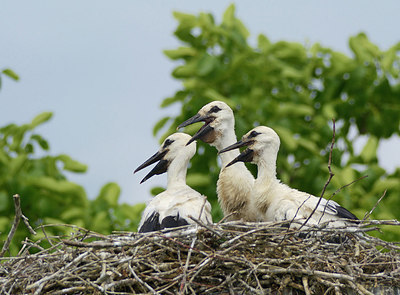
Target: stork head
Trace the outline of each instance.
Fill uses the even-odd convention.
[[[251,130],[243,136],[241,140],[236,143],[232,145],[227,147],[219,152],[220,153],[226,152],[235,149],[246,146],[248,148],[242,152],[242,153],[229,163],[226,167],[230,166],[237,162],[249,162],[253,163],[258,164],[260,158],[265,157],[265,155],[276,156],[279,150],[280,142],[279,136],[277,134],[274,130],[268,127],[264,126],[258,126]]]
[[[214,146],[218,140],[224,133],[227,128],[234,128],[234,117],[232,109],[225,103],[221,101],[214,101],[200,108],[197,114],[179,125],[177,129],[199,122],[203,122],[205,123],[189,141],[188,144],[197,139],[201,140]]]
[[[196,142],[191,144],[187,145],[187,142],[191,139],[190,135],[183,133],[174,133],[166,138],[157,152],[137,168],[134,172],[135,173],[152,164],[158,161],[157,165],[144,177],[140,183],[144,182],[153,176],[165,173],[172,161],[187,161],[191,159],[194,155],[196,151]]]

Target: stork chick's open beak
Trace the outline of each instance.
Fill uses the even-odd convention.
[[[247,149],[225,166],[228,167],[238,162],[251,162],[253,158],[254,152],[252,149],[248,148]],[[218,154],[233,150],[242,147],[247,146],[253,143],[253,141],[243,141],[241,140],[236,143],[221,150]]]
[[[135,173],[152,164],[158,161],[160,162],[142,179],[140,183],[144,182],[153,176],[156,175],[162,174],[166,172],[169,164],[169,161],[163,159],[163,158],[169,150],[164,150],[164,151],[156,153],[147,160],[137,168],[134,172]]]
[[[192,117],[180,124],[177,128],[178,129],[179,129],[198,122],[205,122],[205,123],[193,136],[188,142],[186,145],[188,145],[194,141],[198,139],[206,138],[204,137],[210,132],[214,130],[215,129],[208,124],[213,121],[213,118],[207,116],[203,116],[199,114],[196,114],[196,115]]]

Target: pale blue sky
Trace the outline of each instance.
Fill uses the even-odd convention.
[[[175,65],[163,55],[162,50],[174,48],[179,45],[173,34],[177,23],[171,14],[174,10],[196,14],[202,11],[212,12],[219,21],[223,12],[232,1],[164,1],[136,1],[130,0],[108,1],[53,1],[21,1],[3,0],[0,6],[0,69],[10,67],[20,75],[21,80],[16,83],[4,78],[0,96],[0,127],[11,122],[22,123],[30,121],[34,116],[43,111],[54,111],[53,119],[37,131],[50,141],[52,154],[65,153],[87,164],[90,168],[86,174],[70,176],[70,179],[84,186],[90,198],[95,197],[106,182],[115,181],[122,187],[121,201],[131,203],[149,200],[151,186],[167,184],[165,176],[154,177],[142,185],[138,185],[144,174],[133,175],[132,171],[158,149],[158,142],[152,135],[152,126],[162,116],[178,113],[177,106],[161,110],[159,106],[163,98],[170,96],[180,87],[180,83],[172,79],[170,74]],[[237,15],[249,29],[253,41],[260,32],[266,34],[272,41],[283,40],[318,43],[349,54],[348,38],[362,31],[366,32],[370,39],[384,50],[400,40],[399,1],[369,1],[365,0],[347,1],[300,1],[243,0],[235,2]],[[380,148],[380,158],[383,166],[391,170],[400,165],[399,146],[400,140],[396,139]]]

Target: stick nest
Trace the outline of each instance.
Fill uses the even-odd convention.
[[[377,225],[389,224],[400,228],[399,221],[367,221],[356,229],[344,228],[311,227],[301,231],[290,230],[281,223],[254,223],[232,222],[209,225],[198,224],[170,230],[145,234],[118,232],[106,236],[76,227],[71,237],[46,237],[50,247],[43,249],[38,243],[26,241],[17,257],[1,258],[0,271],[0,294],[132,294],[270,294],[349,294],[369,294],[374,288],[383,287],[397,290],[400,286],[400,244],[387,242],[370,236],[364,232],[377,229]],[[37,253],[29,254],[36,248]]]

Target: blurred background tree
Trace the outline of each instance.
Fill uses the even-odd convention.
[[[173,14],[179,23],[174,35],[183,43],[182,47],[165,51],[166,56],[178,63],[171,75],[182,81],[182,88],[172,96],[163,100],[161,108],[177,103],[181,104],[181,112],[178,116],[161,118],[153,129],[156,136],[161,129],[165,131],[160,140],[175,131],[177,125],[195,114],[204,105],[213,100],[225,101],[235,111],[236,131],[238,138],[256,125],[266,125],[275,129],[281,138],[281,147],[278,158],[278,176],[284,183],[301,190],[319,196],[329,175],[327,166],[330,145],[332,138],[332,119],[336,120],[336,145],[333,151],[332,168],[334,176],[324,197],[329,198],[336,190],[365,175],[369,176],[335,194],[334,199],[362,219],[387,189],[386,196],[370,217],[377,219],[400,219],[400,168],[390,174],[378,164],[377,151],[381,140],[399,134],[400,106],[400,70],[399,43],[383,52],[362,33],[350,38],[349,44],[354,56],[350,57],[318,44],[303,45],[298,43],[283,41],[273,43],[264,35],[259,35],[255,47],[248,43],[249,33],[241,21],[235,17],[233,4],[224,13],[221,24],[217,24],[213,15],[206,13],[194,15],[177,12]],[[199,142],[198,155],[192,159],[192,164],[188,174],[188,185],[208,196],[213,206],[213,213],[216,221],[222,217],[216,198],[216,182],[220,168],[217,161],[216,149]],[[400,233],[387,226],[384,230],[384,239],[400,240]],[[356,141],[359,145],[360,138],[367,139],[360,152],[356,152]],[[185,132],[192,134],[200,125],[186,127]],[[163,188],[155,188],[152,193],[157,193]],[[254,165],[248,165],[251,170],[256,173]]]
[[[12,225],[14,217],[13,195],[18,193],[21,197],[21,206],[23,214],[30,219],[30,223],[34,228],[41,225],[58,224],[71,224],[105,234],[109,234],[113,230],[136,230],[144,204],[132,205],[118,203],[121,188],[115,183],[108,183],[102,187],[98,196],[93,200],[89,200],[83,187],[68,180],[65,174],[66,170],[73,173],[83,173],[87,170],[87,166],[64,154],[54,156],[50,154],[49,144],[41,135],[36,132],[36,128],[51,119],[53,113],[45,112],[35,117],[30,123],[21,125],[11,124],[0,128],[0,241],[5,241]],[[37,235],[32,236],[24,225],[20,224],[10,246],[10,254],[15,255],[21,247],[21,243],[25,238],[38,240],[44,238],[44,232],[37,229]],[[61,235],[66,234],[74,229],[62,226],[46,227],[47,234]],[[16,80],[20,79],[11,69],[2,70],[2,74]]]

